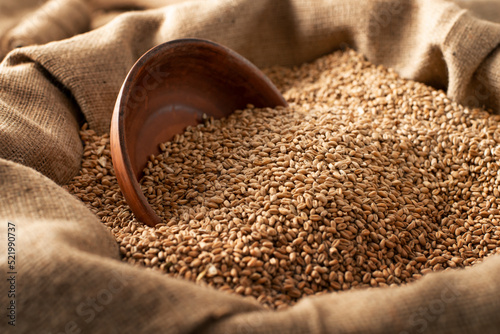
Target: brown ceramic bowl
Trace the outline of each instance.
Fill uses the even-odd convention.
[[[235,110],[245,108],[248,103],[260,107],[286,106],[286,102],[274,85],[250,62],[230,49],[206,40],[182,39],[165,43],[153,48],[141,57],[131,69],[122,86],[114,109],[110,133],[112,159],[118,183],[127,202],[138,220],[150,226],[158,224],[162,221],[150,206],[140,187],[139,182],[150,155],[160,154],[159,144],[171,140],[175,134],[182,133],[187,126],[201,123],[203,113],[216,118],[227,116]]]

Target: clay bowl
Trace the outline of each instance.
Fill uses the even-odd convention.
[[[125,199],[138,220],[150,226],[158,224],[162,221],[150,206],[139,185],[139,180],[151,154],[156,155],[160,153],[159,144],[171,140],[175,134],[182,133],[187,126],[201,123],[203,114],[219,118],[230,115],[235,110],[245,108],[248,103],[258,107],[286,106],[286,102],[274,85],[250,62],[230,49],[206,40],[182,39],[165,43],[153,48],[141,57],[131,69],[122,86],[114,109],[110,133],[112,160],[118,182]]]

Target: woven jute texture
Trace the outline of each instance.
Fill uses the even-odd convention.
[[[16,327],[7,324],[8,280],[1,278],[0,304],[2,311],[0,333],[497,333],[500,327],[500,280],[500,257],[494,256],[469,270],[457,270],[427,275],[417,282],[404,287],[355,291],[307,298],[283,312],[269,311],[250,301],[122,263],[113,237],[85,207],[59,186],[72,178],[79,170],[82,146],[78,133],[79,126],[85,121],[100,134],[108,131],[113,107],[122,82],[135,61],[151,47],[176,38],[193,37],[209,39],[231,48],[259,66],[299,64],[346,46],[356,49],[374,63],[393,68],[403,76],[444,89],[451,98],[462,103],[489,108],[493,112],[500,111],[500,26],[477,16],[451,2],[436,0],[407,1],[385,0],[209,0],[205,1],[139,0],[54,0],[50,2],[9,0],[0,3],[0,121],[0,229],[2,237],[0,262],[3,273],[9,272],[6,241],[8,221],[16,225]]]

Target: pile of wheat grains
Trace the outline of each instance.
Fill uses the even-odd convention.
[[[353,51],[340,51],[296,68],[273,68],[265,71],[291,104],[287,108],[242,110],[223,120],[206,119],[205,123],[188,129],[172,141],[161,145],[162,155],[151,158],[141,182],[145,195],[165,222],[153,228],[137,222],[121,195],[110,161],[109,136],[98,136],[84,126],[81,133],[86,148],[80,173],[66,188],[90,207],[115,236],[125,261],[230,292],[253,297],[266,306],[279,309],[294,303],[303,296],[362,287],[387,286],[411,282],[429,272],[473,265],[500,249],[499,201],[500,118],[481,110],[470,110],[449,100],[444,93],[419,83],[402,79],[392,70],[374,66]]]

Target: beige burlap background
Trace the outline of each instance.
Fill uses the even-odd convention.
[[[259,0],[214,0],[204,1],[118,0],[110,1],[56,0],[44,5],[39,1],[8,0],[0,4],[0,57],[5,57],[0,66],[0,158],[0,197],[1,265],[3,274],[7,272],[6,237],[8,221],[16,224],[17,317],[16,328],[7,324],[8,283],[5,275],[0,286],[0,333],[405,333],[497,333],[500,328],[500,280],[500,257],[493,257],[472,269],[433,274],[405,287],[346,292],[305,299],[295,306],[283,312],[266,311],[249,301],[121,263],[117,247],[111,235],[86,208],[57,185],[66,182],[78,171],[82,150],[77,128],[84,119],[100,133],[108,131],[112,110],[120,85],[136,59],[154,45],[176,38],[187,37],[208,38],[232,48],[260,66],[302,63],[346,45],[363,52],[372,62],[392,67],[404,76],[443,88],[456,101],[500,110],[500,26],[477,18],[449,1]],[[10,51],[11,47],[40,44]],[[118,16],[124,8],[136,10]]]

